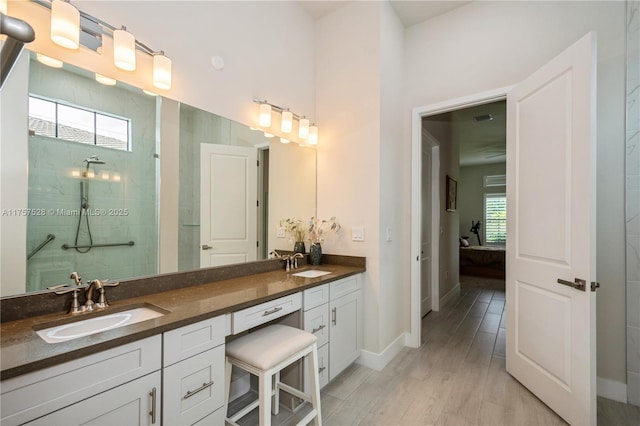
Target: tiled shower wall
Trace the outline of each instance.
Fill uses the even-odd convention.
[[[640,0],[627,0],[627,81],[626,88],[627,92],[626,123],[626,220],[627,302],[627,390],[629,403],[640,406]]]
[[[45,216],[28,216],[27,221],[27,250],[32,250],[51,233],[56,238],[27,262],[27,291],[39,290],[51,285],[69,283],[70,271],[79,271],[85,280],[110,278],[115,279],[144,276],[157,273],[158,232],[156,214],[157,196],[156,185],[155,98],[117,86],[104,86],[85,76],[59,69],[49,68],[33,60],[30,65],[30,93],[131,119],[131,151],[124,151],[39,136],[29,137],[29,208],[47,211]],[[133,247],[126,246],[95,248],[86,253],[61,249],[62,244],[74,245],[79,217],[74,214],[80,211],[80,178],[72,175],[85,170],[87,164],[82,161],[92,155],[96,155],[107,164],[91,166],[96,178],[89,179],[89,208],[104,213],[88,217],[94,244],[136,242]],[[78,240],[78,244],[89,244],[89,238],[85,219],[83,217]]]

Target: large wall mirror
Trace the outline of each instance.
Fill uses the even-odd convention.
[[[272,249],[292,249],[291,240],[276,236],[278,220],[287,217],[307,218],[316,215],[316,151],[294,143],[283,144],[241,124],[182,103],[170,119],[180,126],[174,137],[163,137],[161,103],[166,100],[121,83],[107,85],[96,82],[94,74],[66,64],[61,69],[42,65],[32,52],[29,64],[29,123],[28,158],[15,158],[28,166],[28,209],[26,239],[24,292],[38,291],[55,284],[69,283],[69,273],[76,270],[87,279],[125,279],[172,271],[161,269],[159,251],[162,232],[173,232],[178,242],[163,250],[175,259],[176,270],[183,271],[241,261],[265,259]],[[178,143],[179,156],[169,159],[179,169],[177,223],[165,221],[161,198],[163,185],[176,185],[163,179],[159,160],[170,145],[174,153]],[[233,242],[238,237],[229,230],[242,227],[239,218],[246,216],[252,224],[241,231],[253,246],[242,255],[233,246],[228,253],[213,257],[202,255],[205,249],[217,252],[217,244]],[[2,297],[16,293],[3,290]],[[208,244],[217,232],[213,246]]]

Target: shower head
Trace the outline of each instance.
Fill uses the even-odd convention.
[[[87,163],[87,167],[91,164],[106,164],[106,162],[98,158],[97,155],[92,155],[83,161]]]

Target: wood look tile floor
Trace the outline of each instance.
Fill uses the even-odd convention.
[[[423,318],[422,345],[419,349],[405,348],[380,372],[355,364],[350,367],[322,390],[322,406],[323,424],[328,426],[357,425],[567,425],[563,420],[505,371],[505,292],[493,282],[489,289],[474,285],[464,286],[458,296],[438,312],[432,312]],[[640,425],[640,408],[598,397],[598,425]],[[303,414],[293,415],[282,411],[273,424],[294,424]],[[241,424],[255,424],[258,416],[249,414]],[[460,277],[462,283],[479,284],[469,277]]]

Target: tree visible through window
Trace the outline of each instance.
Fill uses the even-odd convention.
[[[485,240],[486,244],[503,245],[506,243],[506,194],[485,194],[484,212],[485,222]]]
[[[76,142],[100,146],[119,150],[130,151],[130,119],[118,117],[85,108],[65,104],[29,95],[29,128],[34,134]]]

